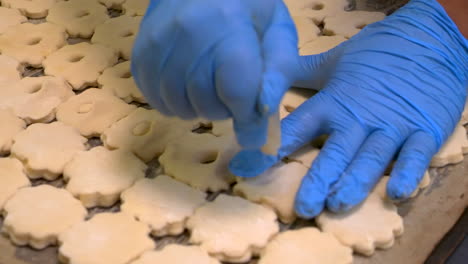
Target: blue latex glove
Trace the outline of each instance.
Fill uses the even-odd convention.
[[[310,78],[300,83],[305,86],[325,85],[322,90],[282,121],[282,145],[278,156],[266,156],[257,151],[242,151],[230,163],[231,171],[240,176],[253,177],[323,133],[331,135],[303,181],[296,198],[296,211],[300,216],[308,218],[316,216],[326,207],[335,212],[348,210],[364,200],[383,174],[386,167],[393,158],[397,159],[387,186],[387,193],[391,199],[403,199],[409,197],[420,181],[433,156],[452,132],[461,115],[465,100],[468,81],[468,43],[440,5],[435,0],[414,0],[383,21],[368,26],[353,38],[324,54],[302,57],[303,75]]]
[[[282,96],[297,77],[298,70],[293,67],[298,65],[297,42],[297,34],[292,20],[284,3],[280,0],[155,0],[150,3],[134,45],[132,60],[132,72],[137,84],[151,105],[164,114],[176,116],[185,119],[191,119],[199,117],[211,120],[233,118],[234,126],[239,143],[246,148],[258,148],[266,142],[268,117],[276,111]]]

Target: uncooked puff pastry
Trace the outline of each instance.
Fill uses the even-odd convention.
[[[57,109],[56,117],[59,121],[77,128],[83,136],[88,137],[98,136],[114,123],[131,113],[136,107],[132,105],[129,105],[124,102],[110,93],[99,89],[92,88],[87,90],[80,94],[71,98],[60,105]]]
[[[203,250],[197,246],[184,246],[175,244],[171,244],[163,248],[164,249],[160,251],[149,251],[144,253],[140,258],[134,261],[129,264],[220,264],[220,262],[215,259],[211,257]]]
[[[111,91],[115,95],[123,100],[128,103],[134,101],[142,103],[147,103],[143,95],[137,86],[131,73],[130,67],[130,62],[126,61],[118,64],[112,67],[106,69],[98,79],[97,81],[103,90]]]
[[[0,89],[5,89],[2,87],[20,80],[24,67],[15,59],[8,56],[2,55],[0,55],[0,68],[2,69],[0,72]]]
[[[444,144],[439,151],[432,159],[430,165],[432,167],[441,167],[445,166],[449,164],[454,164],[462,162],[464,158],[464,154],[468,153],[468,142],[467,133],[465,129],[461,124],[457,124],[453,133],[447,140]]]
[[[25,173],[22,163],[16,159],[12,158],[0,158],[0,212],[1,212],[5,203],[21,188],[25,187],[30,186],[30,182]]]
[[[50,8],[57,2],[61,1],[63,0],[1,0],[3,6],[19,10],[22,14],[27,16],[27,17],[36,19],[39,18],[43,18],[47,15]]]
[[[74,95],[72,89],[69,85],[63,78],[47,76],[43,76],[41,77],[26,77],[18,82],[0,89],[0,108],[10,107],[18,117],[23,119],[28,123],[48,123],[55,119],[55,113],[58,106],[65,101]]]
[[[145,177],[146,165],[130,152],[119,150],[110,151],[100,145],[88,151],[78,152],[71,161],[66,164],[63,175],[66,182],[67,182],[66,189],[76,197],[80,199],[87,208],[98,206],[109,207],[116,203],[119,199],[121,193],[130,187],[138,180]]]
[[[316,24],[320,24],[324,19],[325,17],[335,15],[336,13],[343,12],[349,5],[349,0],[286,0],[284,1],[288,8],[292,16],[305,16],[311,18]]]
[[[185,230],[186,222],[189,217],[194,214],[195,210],[205,203],[205,193],[196,190],[165,175],[161,175],[153,179],[142,179],[137,182],[133,186],[122,193],[121,198],[122,202],[121,211],[134,216],[138,220],[147,224],[151,227],[153,236],[179,235]]]
[[[318,27],[313,21],[312,19],[307,17],[301,16],[292,16],[296,28],[298,36],[298,47],[300,48],[305,44],[308,42],[312,41],[318,37],[320,33],[320,29]]]
[[[102,213],[96,215],[88,221],[79,223],[75,225],[70,229],[59,236],[59,240],[61,245],[59,249],[59,259],[62,263],[79,264],[126,264],[137,258],[144,252],[152,249],[156,246],[149,236],[150,230],[145,224],[138,222],[128,215],[123,213]]]
[[[44,178],[48,180],[53,180],[62,174],[65,164],[71,160],[78,151],[86,150],[86,145],[87,139],[81,136],[77,130],[60,122],[55,122],[48,124],[32,124],[25,130],[21,132],[14,138],[14,142],[11,150],[11,154],[21,160],[25,166],[28,175],[30,179]]]
[[[12,26],[17,25],[21,23],[27,22],[27,18],[21,14],[18,10],[4,7],[0,7],[0,34],[2,34],[7,29]]]
[[[140,23],[142,18],[141,16],[133,17],[123,15],[115,18],[112,18],[101,24],[96,27],[95,32],[91,40],[92,43],[97,43],[105,45],[110,47],[119,52],[119,56],[126,60],[130,59],[132,51],[133,43],[138,32]]]
[[[270,209],[261,205],[255,204],[241,198],[220,194],[214,201],[208,203],[196,210],[195,214],[188,219],[187,226],[191,232],[190,243],[199,244],[212,256],[222,261],[237,263],[247,262],[254,255],[258,255],[262,249],[275,234],[279,232],[279,226],[277,222],[275,213]]]
[[[114,50],[99,44],[91,44],[84,42],[78,44],[65,46],[47,57],[43,62],[44,70],[46,75],[61,76],[65,78],[72,86],[76,90],[81,90],[90,86],[97,85],[97,80],[101,73],[107,68],[116,64],[118,59],[115,51]]]
[[[15,116],[11,109],[0,109],[0,124],[2,124],[2,128],[0,130],[0,155],[4,155],[9,153],[15,136],[26,128],[26,123],[21,119]]]
[[[123,4],[123,10],[125,15],[132,16],[143,16],[145,13],[148,6],[150,2],[150,0],[126,0]]]
[[[336,35],[338,36],[322,36],[318,37],[315,41],[309,42],[300,48],[299,52],[301,56],[319,54],[327,51],[337,46],[343,42],[347,40],[345,37]]]
[[[98,0],[98,2],[104,5],[108,8],[120,10],[122,9],[122,4],[127,0]],[[128,1],[133,1],[131,0],[130,0]]]
[[[0,37],[0,49],[1,53],[14,58],[23,64],[35,67],[41,67],[43,61],[46,57],[66,44],[67,35],[64,28],[58,25],[46,22],[38,24],[24,23],[13,26],[7,29]]]
[[[258,264],[329,264],[351,264],[353,259],[352,254],[352,250],[348,247],[344,246],[332,235],[328,233],[321,233],[318,229],[310,227],[297,230],[292,230],[281,233],[272,240],[262,252],[260,260]]]
[[[358,33],[362,29],[369,24],[371,24],[384,19],[386,14],[379,12],[357,11],[352,11],[350,12],[342,12],[335,15],[326,17],[324,21],[324,27],[323,31],[325,35],[340,35],[346,38],[350,38]]]
[[[73,37],[90,38],[93,34],[96,27],[106,21],[109,17],[107,13],[107,8],[99,3],[95,0],[68,0],[68,1],[56,3],[49,11],[47,18],[48,21],[65,27],[69,35]]]
[[[306,174],[308,169],[300,163],[292,162],[287,164],[281,163],[276,165],[260,175],[252,178],[247,178],[240,180],[234,188],[234,193],[243,197],[253,202],[260,203],[273,209],[277,214],[280,220],[284,223],[292,223],[296,218],[294,206],[296,194],[303,178]]]
[[[43,249],[50,245],[56,245],[58,236],[75,224],[84,220],[87,214],[86,209],[69,193],[65,190],[56,188],[49,185],[41,185],[37,187],[22,188],[6,203],[4,209],[6,217],[5,218],[2,232],[6,233],[15,244],[20,246],[29,245],[36,249]]]
[[[214,192],[229,189],[229,185],[235,181],[234,176],[229,172],[228,163],[238,150],[233,137],[216,137],[210,134],[201,134],[189,133],[184,136],[169,143],[166,148],[163,154],[159,157],[159,161],[163,167],[166,174],[193,187],[203,191],[210,191]]]

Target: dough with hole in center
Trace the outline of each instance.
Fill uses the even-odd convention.
[[[112,92],[116,96],[128,103],[135,101],[141,103],[147,103],[143,95],[137,86],[131,73],[130,65],[129,61],[118,64],[112,67],[106,69],[98,79],[98,82],[101,87],[101,89]]]

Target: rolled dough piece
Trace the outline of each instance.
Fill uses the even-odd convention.
[[[295,152],[289,156],[288,157],[289,160],[301,163],[304,167],[311,168],[313,163],[313,162],[319,154],[321,150],[311,145],[306,145]]]
[[[451,164],[456,164],[462,162],[464,158],[464,154],[468,153],[468,142],[467,133],[464,127],[459,123],[455,128],[453,133],[447,140],[436,155],[432,159],[430,166],[433,167],[442,167]]]
[[[462,114],[461,123],[461,125],[465,125],[468,124],[468,99],[465,104],[464,110]]]
[[[2,129],[0,129],[0,155],[4,155],[9,153],[15,136],[26,128],[26,123],[22,120],[14,115],[13,111],[9,109],[0,109],[0,124],[2,124]]]
[[[0,68],[2,69],[0,72],[0,89],[4,89],[7,85],[14,83],[20,80],[22,75],[23,70],[24,72],[24,67],[15,59],[8,56],[2,55],[0,55]]]
[[[122,8],[122,4],[127,0],[98,0],[99,2],[100,3],[106,6],[107,8],[121,10]]]
[[[187,218],[194,214],[195,210],[205,203],[205,193],[196,190],[165,175],[160,175],[154,179],[141,179],[133,186],[122,193],[121,198],[122,200],[121,211],[133,215],[136,219],[149,225],[154,236],[179,235],[185,230]]]
[[[281,163],[271,168],[262,174],[252,178],[247,178],[240,180],[233,190],[235,194],[243,197],[253,202],[262,204],[273,209],[277,214],[280,220],[284,223],[291,223],[297,218],[294,208],[295,197],[303,178],[306,174],[308,169],[300,163],[292,162],[287,164]]]
[[[87,214],[86,209],[71,194],[64,190],[53,187],[49,185],[41,185],[36,187],[29,187],[20,189],[6,204],[4,208],[6,215],[3,225],[2,232],[7,234],[15,245],[22,246],[29,245],[36,249],[43,249],[50,245],[56,245],[58,236],[75,224],[84,220]]]
[[[11,8],[16,9],[26,16],[30,18],[39,19],[37,18],[42,18],[46,17],[50,8],[56,3],[63,0],[2,0],[2,5]]]
[[[30,182],[25,173],[22,163],[16,159],[12,158],[0,158],[0,212],[1,212],[6,202],[21,188],[26,187],[31,185]]]
[[[196,210],[195,214],[188,220],[187,227],[191,231],[190,242],[195,244],[199,244],[212,256],[222,261],[237,263],[247,262],[253,256],[259,254],[261,250],[275,234],[279,232],[279,226],[277,222],[275,213],[271,210],[261,205],[255,204],[241,198],[220,194],[215,201],[208,203]]]
[[[349,7],[349,0],[290,0],[286,0],[284,1],[288,8],[292,16],[305,16],[311,18],[317,25],[323,22],[326,17],[331,16],[344,11]]]
[[[65,167],[63,175],[67,182],[66,189],[76,197],[88,208],[97,206],[108,207],[116,203],[119,199],[121,193],[132,186],[136,181],[145,177],[146,165],[130,152],[119,150],[110,151],[100,145],[88,151],[78,152],[74,157]]]
[[[105,45],[111,47],[119,53],[119,56],[126,60],[130,59],[132,51],[133,43],[138,32],[140,23],[142,17],[132,17],[123,15],[115,18],[112,18],[101,24],[96,27],[95,32],[91,40],[92,43],[97,43]]]
[[[51,7],[47,16],[47,21],[64,26],[71,37],[86,38],[90,38],[93,34],[96,27],[106,21],[109,17],[107,13],[107,8],[99,3],[95,0],[70,0],[62,2],[63,1],[57,3]]]
[[[201,134],[189,133],[184,136],[167,144],[166,148],[163,154],[159,157],[159,161],[163,167],[166,174],[176,179],[202,191],[210,191],[215,192],[229,189],[229,185],[235,181],[234,176],[229,172],[228,163],[237,151],[237,145],[233,146],[233,139],[228,137],[216,137],[210,134]]]
[[[297,230],[292,230],[281,233],[272,240],[262,252],[259,264],[309,264],[313,263],[328,264],[351,264],[353,259],[351,249],[343,245],[332,235],[328,233],[322,233],[316,228],[311,227]]]
[[[160,251],[149,251],[143,254],[140,258],[134,261],[129,264],[154,264],[158,263],[165,264],[165,263],[170,264],[221,264],[217,260],[211,257],[203,250],[197,246],[185,246],[174,244],[170,244]]]
[[[72,126],[79,130],[82,135],[86,137],[91,137],[98,136],[114,123],[128,115],[137,107],[127,104],[110,93],[99,89],[92,88],[87,90],[80,94],[71,98],[57,108],[56,116],[59,121]]]
[[[9,27],[14,26],[27,21],[27,18],[21,14],[18,10],[4,7],[0,7],[0,34],[3,34]]]
[[[49,124],[32,124],[25,130],[21,132],[14,138],[14,142],[11,150],[11,154],[21,160],[26,168],[27,174],[31,179],[44,178],[48,180],[53,180],[62,174],[65,164],[70,161],[77,152],[86,150],[86,145],[87,139],[81,136],[77,130],[60,122],[54,122]]]
[[[305,45],[305,44],[318,38],[319,34],[320,34],[320,30],[316,24],[314,23],[312,19],[307,17],[301,16],[292,16],[296,28],[298,36],[298,47],[300,48]]]
[[[150,2],[150,0],[126,0],[123,4],[123,10],[125,15],[132,16],[141,16],[145,15],[146,10]]]
[[[348,39],[344,38],[346,37],[335,35],[337,36],[322,36],[318,37],[315,41],[309,42],[300,48],[299,52],[301,56],[319,54],[327,51],[337,46]]]
[[[325,35],[340,35],[346,38],[350,38],[358,33],[363,28],[368,25],[384,19],[386,17],[384,13],[379,12],[357,11],[353,11],[349,12],[341,12],[336,14],[332,16],[327,16],[324,21],[324,29],[323,31]]]
[[[44,69],[46,75],[59,76],[64,77],[72,86],[76,90],[81,90],[87,87],[97,85],[97,80],[101,73],[107,68],[116,64],[118,59],[115,51],[109,48],[99,44],[91,44],[84,42],[78,44],[65,46],[47,57],[43,62]]]
[[[70,229],[59,236],[59,240],[61,243],[59,250],[59,259],[62,263],[85,264],[126,264],[137,258],[146,251],[153,249],[156,246],[149,236],[150,230],[145,224],[138,222],[128,215],[123,213],[102,213],[96,215],[88,221],[79,223],[75,225]]]
[[[0,37],[0,50],[3,54],[14,58],[23,64],[35,67],[41,67],[43,62],[46,57],[55,51],[66,45],[67,35],[63,27],[55,24],[45,22],[45,23],[36,24],[28,23],[19,24],[8,28]]]
[[[130,62],[126,61],[106,69],[102,74],[97,80],[102,89],[112,92],[116,96],[122,99],[128,103],[135,101],[141,103],[147,103],[144,97],[139,89],[136,85],[133,77],[130,70]]]

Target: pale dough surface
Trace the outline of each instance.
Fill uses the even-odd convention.
[[[331,16],[344,11],[349,5],[348,0],[286,0],[284,1],[288,8],[292,16],[303,16],[311,18],[316,24],[320,24],[327,16]]]
[[[468,141],[467,134],[465,128],[461,124],[457,124],[453,133],[447,140],[436,155],[432,159],[430,166],[433,167],[441,167],[445,166],[449,164],[453,164],[460,163],[464,158],[464,154],[468,153]]]
[[[288,90],[284,95],[281,101],[280,106],[281,106],[286,110],[282,112],[280,112],[280,118],[282,119],[284,118],[292,112],[303,103],[309,99],[309,97],[305,96],[305,95],[293,90]]]
[[[346,37],[335,35],[337,36],[322,36],[318,37],[315,41],[309,42],[300,48],[299,52],[301,56],[319,54],[327,51],[337,46],[348,39],[344,38]]]
[[[316,228],[304,228],[297,230],[292,230],[281,233],[272,240],[262,252],[259,264],[346,264],[351,264],[353,259],[351,249],[343,245],[332,235],[328,233],[322,233]]]
[[[79,130],[83,136],[88,137],[98,136],[114,123],[131,113],[136,107],[132,105],[129,105],[124,102],[110,93],[99,89],[92,88],[87,90],[80,94],[71,98],[59,106],[56,114],[57,120],[72,126]]]
[[[99,3],[103,4],[108,8],[110,8],[120,10],[122,9],[122,4],[127,0],[98,0],[99,2]],[[129,0],[131,1],[133,0]]]
[[[9,153],[15,136],[26,128],[26,123],[21,119],[17,117],[11,109],[0,109],[0,124],[2,124],[2,128],[0,130],[0,155],[4,155]]]
[[[91,40],[92,43],[97,43],[105,45],[110,47],[117,51],[118,51],[120,57],[126,60],[130,59],[132,51],[133,43],[138,32],[140,24],[142,17],[138,16],[132,17],[123,15],[115,18],[112,18],[101,24],[96,27],[95,32]]]
[[[143,95],[137,86],[131,73],[130,68],[130,62],[126,61],[118,64],[112,67],[106,69],[98,79],[97,81],[103,90],[111,91],[115,95],[123,100],[128,103],[135,101],[141,103],[147,103]]]
[[[0,158],[0,212],[1,212],[5,203],[21,188],[25,187],[30,186],[30,182],[25,173],[22,163],[16,159],[12,158]]]
[[[90,221],[80,222],[58,237],[61,243],[59,250],[59,259],[62,263],[81,264],[126,264],[137,258],[143,253],[154,248],[154,243],[149,236],[150,230],[145,224],[138,222],[128,215],[123,213],[103,213],[95,215]]]
[[[464,110],[462,114],[461,121],[461,125],[465,125],[468,124],[468,99],[465,104]]]
[[[9,27],[23,23],[27,21],[27,18],[21,14],[18,10],[4,7],[0,7],[0,34],[4,33],[6,29],[10,28]]]
[[[121,210],[133,216],[140,221],[149,225],[154,236],[179,235],[185,230],[186,222],[189,217],[194,214],[195,209],[196,209],[205,203],[205,193],[194,189],[165,175],[160,175],[153,179],[142,179],[137,182],[133,186],[122,193],[121,198],[122,201]]]
[[[340,12],[335,15],[326,17],[324,21],[324,31],[323,29],[325,35],[340,35],[346,38],[350,38],[358,33],[363,28],[368,25],[384,19],[386,14],[379,12],[357,11],[352,11],[350,12]]]
[[[313,162],[319,154],[321,150],[309,144],[301,148],[289,156],[288,157],[289,160],[301,163],[304,167],[311,168],[313,163]]]
[[[410,196],[409,198],[413,198],[417,196],[420,191],[426,188],[430,185],[431,181],[430,175],[428,171],[426,171],[418,186],[417,187]],[[391,178],[388,176],[384,176],[379,182],[375,188],[375,193],[380,194],[381,198],[390,200],[386,193],[386,189],[388,181]]]
[[[66,164],[63,175],[66,182],[67,182],[66,189],[76,197],[88,208],[98,206],[109,207],[116,203],[119,199],[122,192],[130,187],[138,180],[144,178],[147,167],[144,163],[131,153],[123,150],[117,150],[111,151],[101,146],[88,150],[77,153],[71,161]]]
[[[87,87],[97,85],[97,80],[101,73],[107,68],[116,64],[118,59],[116,52],[112,49],[99,44],[91,44],[84,42],[78,44],[65,46],[48,56],[43,62],[44,70],[46,75],[59,76],[64,77],[72,86],[76,90],[81,90]]]
[[[0,68],[2,69],[0,72],[0,89],[4,89],[3,87],[7,85],[11,84],[20,80],[24,67],[15,59],[8,56],[2,55],[0,55]]]
[[[261,205],[255,204],[241,198],[220,194],[215,201],[208,203],[196,210],[195,214],[188,219],[187,226],[191,232],[190,243],[199,244],[212,256],[222,261],[237,263],[247,262],[253,256],[259,254],[261,250],[275,234],[279,232],[279,226],[277,222],[275,213],[271,210]]]
[[[56,3],[63,0],[2,0],[1,2],[3,6],[8,7],[19,10],[22,14],[30,18],[43,18],[47,15],[50,8]]]
[[[41,124],[39,123],[30,125],[27,129],[21,132],[14,138],[14,142],[11,151],[12,155],[22,161],[25,166],[28,175],[30,179],[43,178],[49,180],[53,180],[62,174],[65,164],[71,160],[78,151],[86,150],[86,138],[82,137],[77,130],[60,122],[56,122],[48,124]]]
[[[75,224],[84,220],[87,214],[86,209],[70,193],[63,189],[59,189],[48,185],[41,185],[36,187],[29,187],[20,189],[5,205],[5,218],[2,232],[6,233],[15,244],[20,246],[29,245],[36,249],[43,249],[50,245],[56,245],[58,236]]]
[[[160,251],[149,251],[143,254],[140,258],[134,261],[129,264],[158,264],[156,263],[165,264],[220,264],[220,262],[215,259],[211,257],[203,250],[197,246],[185,246],[172,244],[165,247]]]
[[[308,169],[300,163],[292,162],[287,164],[281,163],[271,168],[262,174],[258,176],[250,178],[246,178],[238,181],[238,183],[234,188],[234,193],[243,197],[253,202],[259,203],[271,208],[276,212],[280,220],[285,223],[291,223],[297,218],[294,208],[295,197],[303,178],[306,174]]]
[[[298,47],[300,48],[306,44],[307,43],[314,40],[318,37],[320,33],[320,29],[318,27],[313,21],[312,19],[307,17],[301,16],[292,16],[296,28],[298,36]]]
[[[150,2],[150,0],[126,0],[123,4],[123,10],[125,15],[132,16],[143,16],[145,13],[148,6]]]
[[[109,18],[106,7],[94,0],[67,0],[69,1],[59,2],[50,9],[47,17],[47,21],[60,25],[65,27],[69,35],[73,37],[90,38],[93,34],[96,27],[104,22]]]

